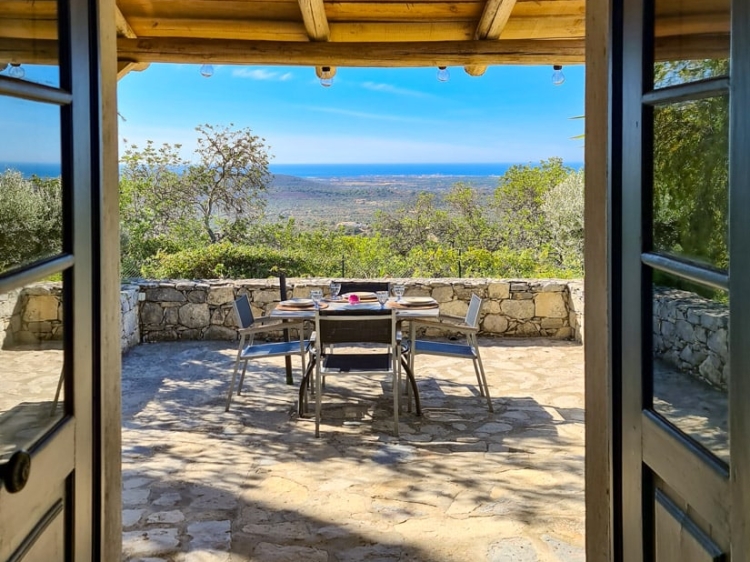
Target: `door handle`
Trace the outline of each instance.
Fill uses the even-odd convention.
[[[0,464],[0,479],[9,493],[16,493],[21,491],[25,486],[29,478],[31,463],[31,458],[28,452],[24,450],[17,450],[6,463]]]

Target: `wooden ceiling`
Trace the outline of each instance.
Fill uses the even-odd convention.
[[[263,65],[396,67],[401,66],[463,66],[470,75],[482,75],[487,65],[520,64],[568,64],[584,62],[585,0],[197,0],[117,0],[118,55],[121,73],[157,62]],[[656,42],[662,58],[719,52],[728,50],[729,15],[728,0],[657,0]],[[55,56],[56,0],[0,0],[0,62],[43,62]]]

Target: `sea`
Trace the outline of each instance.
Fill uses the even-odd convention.
[[[512,166],[519,163],[360,163],[358,164],[270,164],[270,171],[274,174],[295,176],[304,178],[315,179],[390,176],[443,177],[500,177]],[[56,177],[60,175],[60,165],[56,163],[17,163],[0,161],[0,172],[10,169],[20,170],[27,178],[36,175],[40,177]],[[582,167],[582,163],[565,163],[576,170]]]

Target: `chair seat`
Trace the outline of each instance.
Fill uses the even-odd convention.
[[[449,343],[421,340],[415,340],[411,346],[412,353],[425,353],[434,355],[455,356],[470,358],[472,359],[476,357],[476,353],[472,347],[468,345],[455,343]]]
[[[241,360],[257,358],[283,356],[300,352],[300,341],[292,341],[290,342],[277,342],[261,344],[254,344],[244,348],[240,356]],[[305,340],[302,344],[306,350],[309,345],[309,341]]]
[[[377,372],[381,371],[388,372],[391,368],[391,362],[392,356],[390,353],[366,354],[333,354],[324,356],[322,367],[322,371],[327,373],[338,372],[354,372],[358,373]]]

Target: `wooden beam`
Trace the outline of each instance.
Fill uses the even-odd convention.
[[[150,16],[130,16],[129,21],[138,36],[161,37],[183,37],[215,39],[265,40],[280,41],[297,41],[306,42],[310,40],[303,22],[287,21],[253,20],[233,20],[210,18],[157,18]]]
[[[330,37],[330,31],[323,0],[298,0],[304,24],[309,38],[314,41],[328,41]]]
[[[483,13],[478,24],[474,35],[474,39],[479,40],[495,40],[499,39],[510,17],[512,11],[516,4],[516,0],[487,0]],[[465,71],[472,76],[482,76],[486,71],[487,67],[483,65],[472,65],[465,67]]]
[[[556,40],[534,41],[507,40],[491,41],[449,41],[382,43],[283,42],[265,41],[203,40],[180,38],[141,38],[137,39],[118,39],[118,52],[121,59],[139,62],[203,63],[251,65],[382,67],[425,67],[446,65],[459,66],[470,64],[575,64],[584,62],[584,40]],[[3,42],[0,40],[0,56],[3,52]]]
[[[580,64],[584,62],[584,40],[555,40],[523,41],[519,40],[374,43],[289,42],[144,38],[137,39],[118,38],[118,55],[120,59],[133,62],[197,63],[208,62],[216,64],[306,66],[389,67],[412,67],[461,66],[475,64],[495,65],[508,64],[532,65],[537,64]],[[724,58],[728,56],[730,41],[728,35],[711,35],[707,36],[658,38],[656,42],[658,60],[684,60],[700,58]],[[0,38],[0,60],[24,64],[58,64],[58,41]]]
[[[118,60],[117,65],[117,79],[118,81],[130,72],[132,71],[136,71],[140,72],[146,69],[150,66],[149,63],[137,62],[126,61]]]
[[[115,18],[117,34],[118,37],[123,37],[133,39],[137,38],[136,34],[126,19],[117,5],[115,5]]]
[[[475,32],[475,39],[498,39],[505,27],[516,4],[516,0],[488,0]]]

